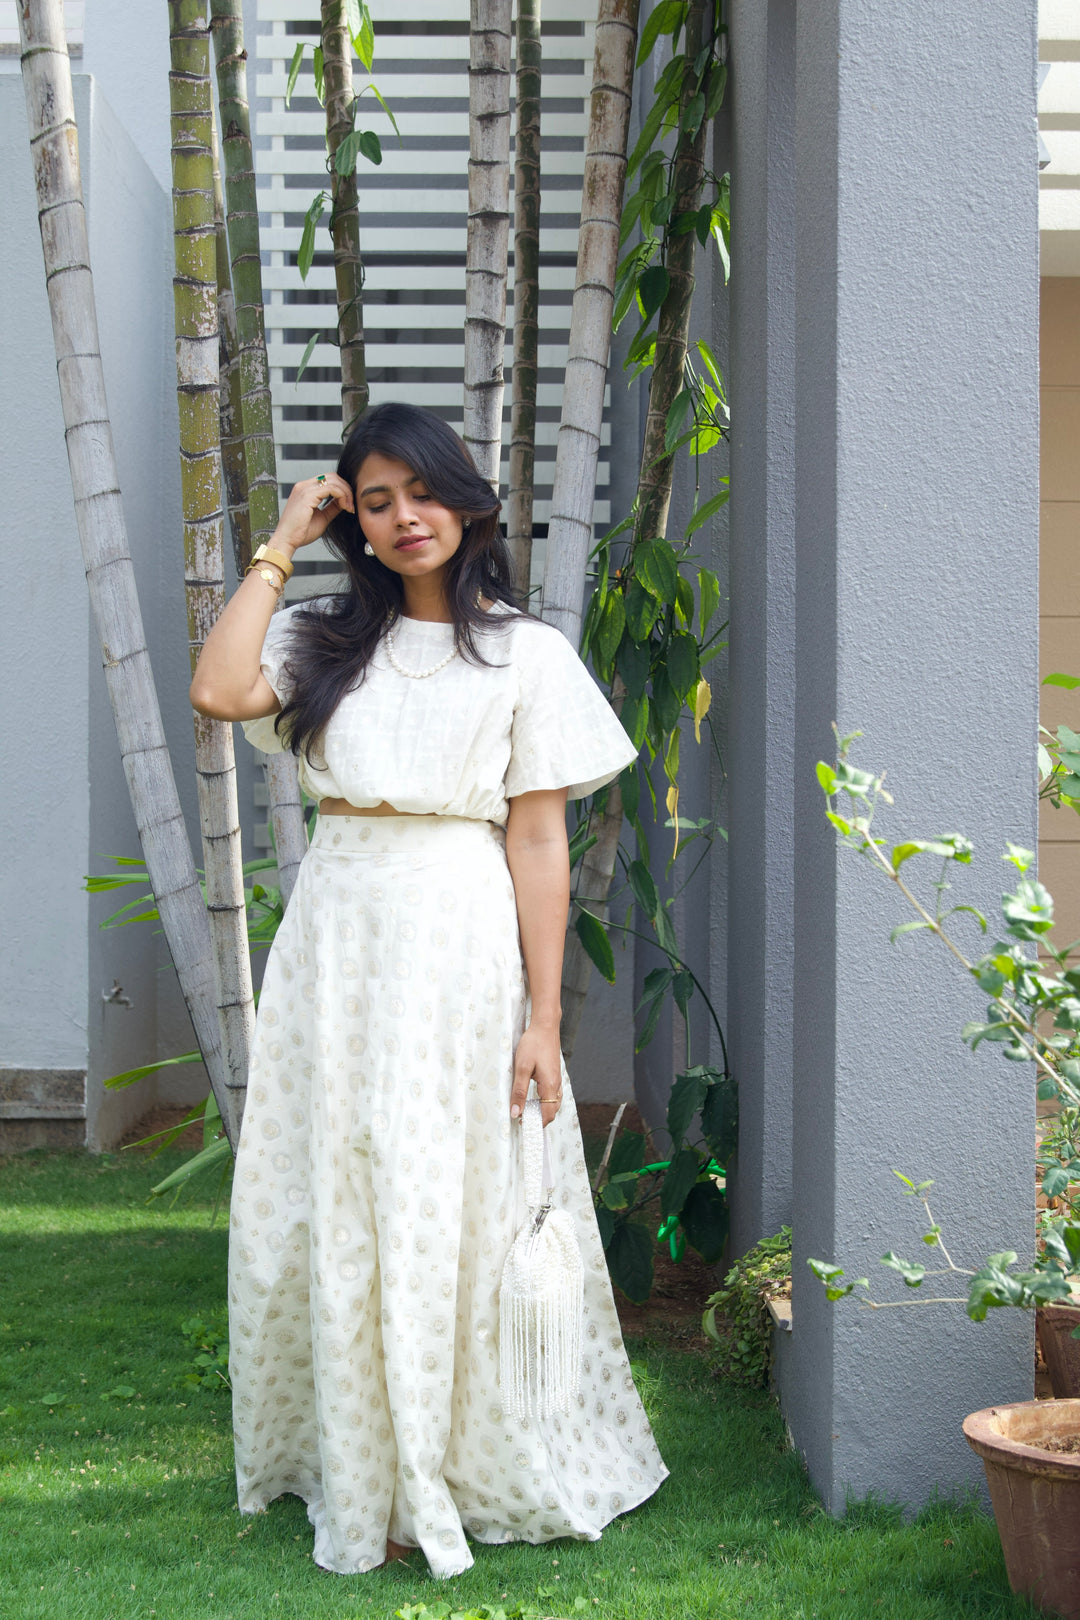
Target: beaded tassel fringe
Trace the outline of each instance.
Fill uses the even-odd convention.
[[[545,1159],[539,1101],[530,1099],[522,1116],[526,1193],[530,1218],[517,1236],[507,1259],[500,1290],[500,1381],[503,1408],[507,1415],[525,1421],[567,1412],[579,1389],[582,1347],[583,1267],[572,1218],[565,1211],[554,1211],[540,1199],[550,1193],[540,1162]]]

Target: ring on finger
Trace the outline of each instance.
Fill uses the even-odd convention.
[[[327,476],[325,474],[321,474],[317,476],[315,481],[319,484],[325,484],[327,480]]]

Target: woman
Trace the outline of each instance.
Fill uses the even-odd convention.
[[[429,411],[390,403],[368,411],[348,440],[336,471],[293,488],[268,553],[254,565],[206,642],[190,692],[200,713],[240,721],[259,748],[295,750],[303,789],[320,803],[314,836],[266,967],[234,1181],[230,1261],[231,1370],[240,1510],[252,1513],[287,1491],[307,1501],[317,1564],[344,1573],[369,1570],[420,1545],[435,1576],[457,1575],[473,1562],[466,1542],[595,1538],[611,1518],[648,1497],[666,1475],[632,1382],[611,1294],[559,1045],[561,955],[569,895],[565,802],[607,782],[635,756],[625,734],[562,635],[516,609],[495,497],[456,435]],[[558,1203],[574,1215],[586,1271],[581,1392],[566,1416],[525,1423],[504,1416],[498,1388],[498,1290],[504,1259],[524,1215],[519,1118],[531,1082],[540,1095]],[[344,593],[273,614],[294,553],[325,533],[347,574]]]

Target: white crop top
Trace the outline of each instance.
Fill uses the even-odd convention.
[[[429,678],[413,679],[391,666],[384,638],[378,645],[360,687],[344,696],[328,724],[316,767],[299,755],[300,787],[313,799],[340,798],[362,809],[386,802],[402,812],[465,817],[506,825],[509,799],[528,791],[568,787],[571,799],[583,797],[612,779],[637,756],[633,744],[573,648],[557,629],[497,605],[490,612],[502,622],[478,633],[478,644],[491,664],[478,667],[458,654]],[[415,673],[433,668],[453,647],[453,625],[400,618],[393,633],[396,663]],[[288,662],[290,630],[297,608],[323,605],[307,602],[273,615],[264,643],[260,668],[284,707],[293,689]],[[248,740],[267,753],[284,751],[272,716],[243,723]]]

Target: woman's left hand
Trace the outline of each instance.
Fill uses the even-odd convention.
[[[553,1120],[560,1107],[562,1098],[562,1071],[558,1025],[547,1026],[531,1023],[522,1036],[515,1053],[513,1086],[511,1096],[511,1119],[519,1118],[527,1096],[530,1081],[535,1080],[542,1107],[542,1120],[545,1127]]]

